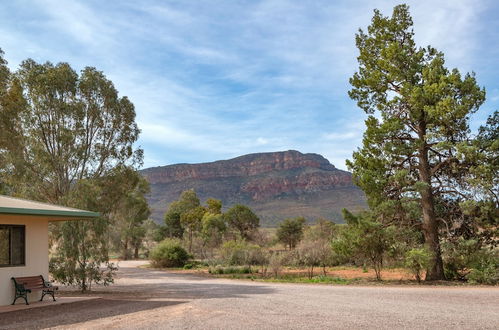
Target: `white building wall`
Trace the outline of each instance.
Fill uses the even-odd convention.
[[[0,214],[0,224],[25,225],[25,246],[26,252],[25,257],[26,265],[15,267],[0,267],[0,306],[3,305],[11,304],[14,298],[14,285],[11,277],[42,275],[48,281],[48,219],[44,217],[14,215]],[[29,302],[39,300],[41,296],[41,291],[30,293]],[[15,304],[23,304],[25,299],[18,299]],[[44,299],[51,299],[51,297],[47,297]]]

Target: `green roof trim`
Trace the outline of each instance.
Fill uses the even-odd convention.
[[[87,211],[79,210],[72,211],[60,210],[33,209],[27,208],[18,208],[4,207],[0,207],[0,214],[19,214],[28,215],[51,216],[65,217],[80,218],[95,218],[100,216],[100,213],[96,212]]]

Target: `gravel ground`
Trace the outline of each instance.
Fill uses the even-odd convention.
[[[138,262],[121,262],[117,283],[111,287],[98,289],[94,294],[101,299],[0,314],[0,329],[41,328],[53,328],[90,329],[95,328],[160,329],[311,329],[348,329],[499,329],[499,287],[475,287],[381,286],[343,286],[266,283],[218,279],[137,268]]]

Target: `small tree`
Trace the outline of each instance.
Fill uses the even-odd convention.
[[[385,255],[392,247],[394,243],[394,235],[395,231],[393,227],[386,227],[382,224],[376,221],[374,215],[370,212],[365,212],[356,216],[343,209],[343,215],[347,222],[347,226],[341,230],[337,238],[332,241],[332,245],[334,252],[341,256],[354,259],[355,261],[364,263],[367,262],[371,264],[375,272],[377,280],[381,280],[381,272]]]
[[[217,247],[222,243],[223,235],[227,229],[224,218],[222,214],[215,214],[207,212],[203,216],[201,223],[201,236],[203,240],[204,245],[210,249],[213,256],[213,249]]]
[[[336,229],[335,223],[329,220],[321,218],[316,221],[313,225],[307,227],[307,228],[304,232],[304,239],[309,240],[324,240],[329,241],[332,239]]]
[[[181,214],[181,218],[180,219],[183,226],[187,230],[189,245],[189,253],[193,252],[192,251],[192,243],[194,235],[201,230],[202,223],[202,219],[206,211],[205,207],[199,206],[189,210]]]
[[[307,274],[309,279],[312,279],[314,275],[314,268],[320,266],[321,266],[322,256],[320,247],[317,246],[315,242],[307,241],[302,241],[296,250],[295,253],[296,260],[294,261],[299,265],[307,267]]]
[[[405,256],[405,266],[410,269],[410,270],[414,275],[418,283],[422,282],[421,281],[423,272],[427,269],[429,264],[431,261],[431,253],[425,248],[415,248],[408,251]]]
[[[49,266],[49,270],[53,277],[59,282],[66,285],[76,285],[83,293],[91,289],[92,283],[105,285],[106,286],[114,282],[113,278],[117,268],[114,264],[109,262],[107,245],[105,242],[107,223],[106,219],[100,218],[93,220],[77,221],[71,226],[62,226],[60,234],[73,237],[73,241],[61,240],[61,245],[57,247],[55,254],[50,260]],[[75,240],[77,242],[85,242],[85,244],[74,244]],[[100,267],[103,263],[104,267]]]
[[[121,249],[123,259],[127,260],[131,255],[131,248],[133,248],[133,256],[138,259],[139,250],[145,235],[145,229],[141,226],[150,214],[150,212],[145,194],[149,192],[149,184],[141,175],[132,170],[127,177],[123,178],[130,187],[129,192],[123,194],[111,215],[112,226],[110,228],[111,236],[114,237],[115,244],[120,251]]]
[[[303,237],[303,232],[304,226],[306,219],[302,217],[295,218],[289,218],[280,223],[279,227],[276,234],[279,241],[289,248],[290,250],[295,248],[298,243],[300,242]]]
[[[181,214],[178,212],[171,210],[170,210],[165,213],[164,218],[165,227],[164,228],[164,233],[166,237],[173,238],[182,238],[184,233],[184,229],[181,222],[180,217],[181,219]]]
[[[217,199],[212,198],[208,198],[206,201],[206,206],[207,212],[211,213],[212,214],[221,214],[222,212],[222,201]]]
[[[243,205],[237,204],[228,210],[225,214],[225,218],[229,227],[230,228],[240,234],[241,238],[245,239],[249,239],[251,234],[259,227],[259,218],[255,215],[251,209]]]
[[[284,256],[279,253],[276,252],[272,253],[269,259],[269,263],[268,267],[276,279],[279,275],[281,271],[284,264]]]
[[[256,254],[255,250],[256,251],[261,249],[258,245],[252,244],[244,240],[233,240],[225,242],[222,246],[221,251],[221,255],[225,262],[229,265],[250,265],[252,256]]]

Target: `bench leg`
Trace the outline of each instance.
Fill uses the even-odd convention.
[[[15,305],[15,301],[16,302],[18,298],[23,298],[25,301],[26,305],[29,305],[27,298],[27,295],[16,295],[14,300],[12,304],[13,305]]]
[[[47,291],[48,292],[44,291],[42,292],[42,296],[40,300],[41,301],[43,301],[45,295],[49,295],[52,296],[54,302],[55,301],[56,301],[54,293],[55,292]]]

